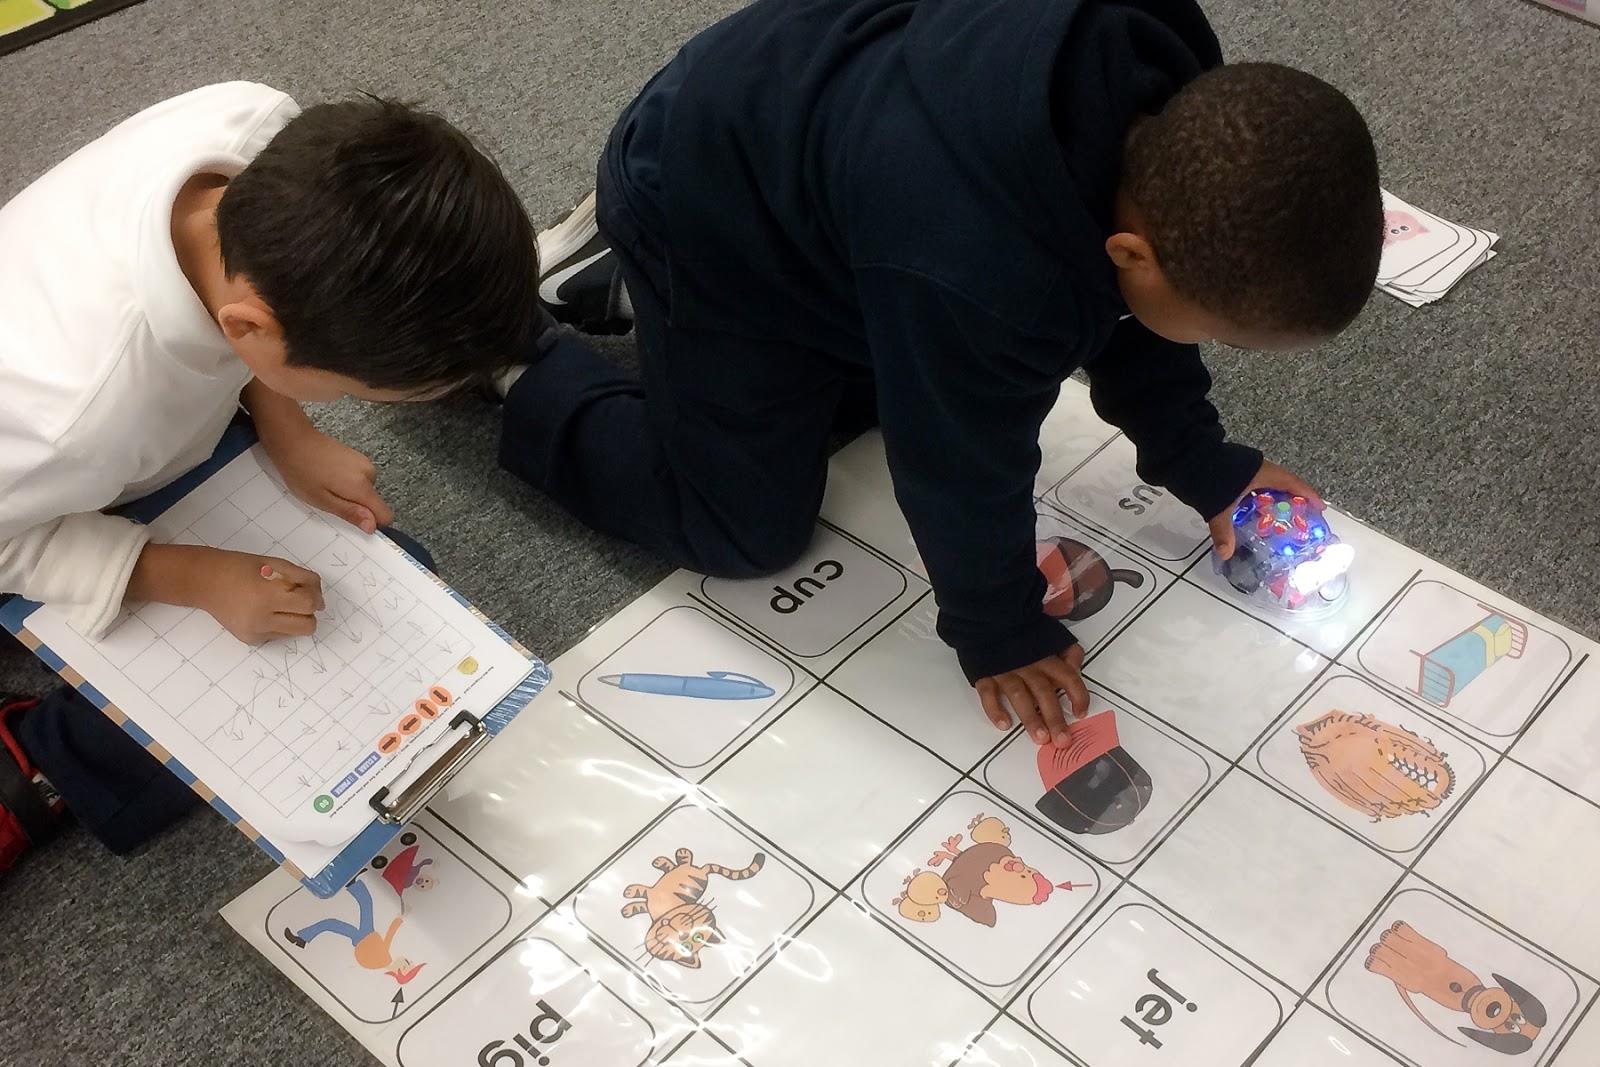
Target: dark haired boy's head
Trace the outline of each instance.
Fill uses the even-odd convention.
[[[1293,348],[1330,336],[1347,327],[1364,305],[1374,284],[1382,245],[1383,218],[1376,153],[1364,119],[1342,92],[1308,74],[1276,64],[1227,65],[1206,73],[1177,93],[1159,115],[1141,120],[1127,138],[1114,234],[1105,244],[1131,312],[1152,331],[1176,341],[1215,340],[1242,348]]]
[[[310,107],[290,121],[227,186],[216,209],[216,225],[223,270],[253,296],[220,309],[218,320],[237,353],[268,387],[297,400],[325,400],[348,394],[371,399],[405,399],[435,394],[494,373],[530,352],[540,321],[535,233],[520,201],[494,162],[443,118],[396,103],[369,97]]]

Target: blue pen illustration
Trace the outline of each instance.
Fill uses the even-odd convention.
[[[711,671],[703,675],[692,676],[644,673],[628,673],[598,677],[599,682],[627,691],[657,695],[687,697],[717,700],[743,700],[762,699],[774,695],[774,690],[759,679],[735,672]]]

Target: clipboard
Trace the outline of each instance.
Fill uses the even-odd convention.
[[[480,717],[458,712],[444,738],[414,754],[411,762],[389,785],[376,791],[369,801],[373,811],[372,822],[344,846],[334,860],[319,872],[301,871],[285,854],[51,649],[28,630],[26,621],[42,605],[14,595],[0,599],[0,625],[153,755],[278,864],[320,898],[331,897],[359,873],[450,780],[545,688],[551,677],[549,668],[433,573],[396,545],[407,560],[527,660],[531,672],[498,704]],[[249,419],[241,413],[225,432],[209,460],[157,492],[116,509],[116,513],[147,525],[256,443],[257,436]]]

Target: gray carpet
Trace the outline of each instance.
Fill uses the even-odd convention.
[[[1503,233],[1502,255],[1439,305],[1418,311],[1379,295],[1349,334],[1312,354],[1286,357],[1216,351],[1217,397],[1233,431],[1319,483],[1333,500],[1434,557],[1592,635],[1600,632],[1600,511],[1593,499],[1600,442],[1599,258],[1600,116],[1592,92],[1600,76],[1600,30],[1518,0],[1398,5],[1384,0],[1285,5],[1277,0],[1212,0],[1213,14],[1230,55],[1296,63],[1344,87],[1367,113],[1379,140],[1386,185],[1429,211]],[[0,60],[0,197],[9,197],[67,152],[142,106],[205,82],[237,78],[265,80],[310,103],[364,88],[429,103],[484,140],[502,160],[538,220],[550,219],[589,188],[596,153],[615,113],[685,36],[736,5],[734,0],[627,0],[407,3],[385,0],[153,0]],[[201,814],[132,861],[109,857],[78,831],[32,856],[0,885],[0,1064],[349,1064],[365,1057],[358,1046],[233,936],[215,910],[268,870],[267,861],[219,818]],[[658,559],[584,530],[493,467],[495,424],[479,406],[370,408],[346,403],[318,413],[321,425],[374,455],[402,524],[432,547],[448,579],[537,651],[551,657],[666,572]],[[14,646],[0,646],[0,689],[41,689],[49,680]]]

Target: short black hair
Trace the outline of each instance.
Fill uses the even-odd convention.
[[[1160,113],[1139,123],[1130,134],[1125,152],[1122,187],[1143,217],[1159,263],[1175,290],[1240,327],[1334,334],[1348,325],[1364,306],[1375,280],[1382,246],[1383,212],[1375,147],[1363,117],[1343,92],[1309,74],[1274,63],[1248,63],[1218,67],[1201,75],[1175,95]]]
[[[528,358],[542,319],[537,298],[538,261],[535,234],[524,207],[501,171],[466,135],[436,114],[378,97],[311,106],[289,121],[227,186],[217,209],[217,227],[224,269],[247,278],[278,319],[291,365],[329,370],[379,389],[422,389],[486,379],[510,364]]]

